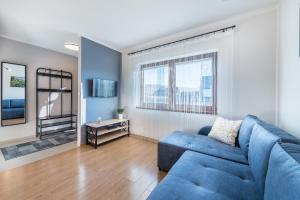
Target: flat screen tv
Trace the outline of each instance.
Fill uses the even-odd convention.
[[[93,79],[91,80],[92,84],[92,89],[91,96],[96,97],[113,97],[117,96],[117,82],[115,81],[109,80],[97,79]]]

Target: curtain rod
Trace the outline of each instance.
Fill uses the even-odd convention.
[[[224,28],[212,31],[198,35],[190,37],[189,37],[182,39],[167,43],[159,45],[144,49],[129,53],[128,54],[129,56],[132,55],[146,51],[153,49],[154,49],[166,46],[177,43],[192,39],[205,36],[207,35],[214,34],[220,32],[225,32],[231,29],[232,29],[232,30],[236,28],[236,25],[232,25],[234,26],[231,26]]]

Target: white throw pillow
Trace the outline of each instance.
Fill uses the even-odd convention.
[[[218,117],[214,123],[212,128],[208,136],[224,143],[228,144],[232,146],[235,146],[235,141],[240,127],[242,122],[241,120],[237,121],[234,121],[223,118],[222,117]]]

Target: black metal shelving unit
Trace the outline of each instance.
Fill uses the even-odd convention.
[[[77,115],[73,114],[73,98],[72,73],[66,71],[60,70],[56,70],[48,68],[38,68],[36,72],[36,136],[41,138],[44,136],[61,133],[68,131],[73,131],[77,132]],[[60,114],[56,115],[51,115],[51,104],[53,104],[52,97],[52,93],[58,93],[60,100]],[[39,111],[40,102],[39,98],[41,93],[45,93],[48,94],[47,103],[42,103],[46,108],[46,116],[40,117]],[[39,81],[40,77],[44,77],[48,78],[48,87],[41,88],[39,85]],[[63,80],[70,81],[70,88],[66,90],[63,86]],[[60,81],[60,88],[53,88],[53,81]],[[63,94],[70,94],[70,101],[64,101]],[[64,106],[69,106],[69,112],[65,114],[63,110]]]

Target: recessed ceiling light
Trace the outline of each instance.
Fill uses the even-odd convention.
[[[75,51],[79,51],[79,45],[74,43],[65,43],[64,46],[65,48]]]

